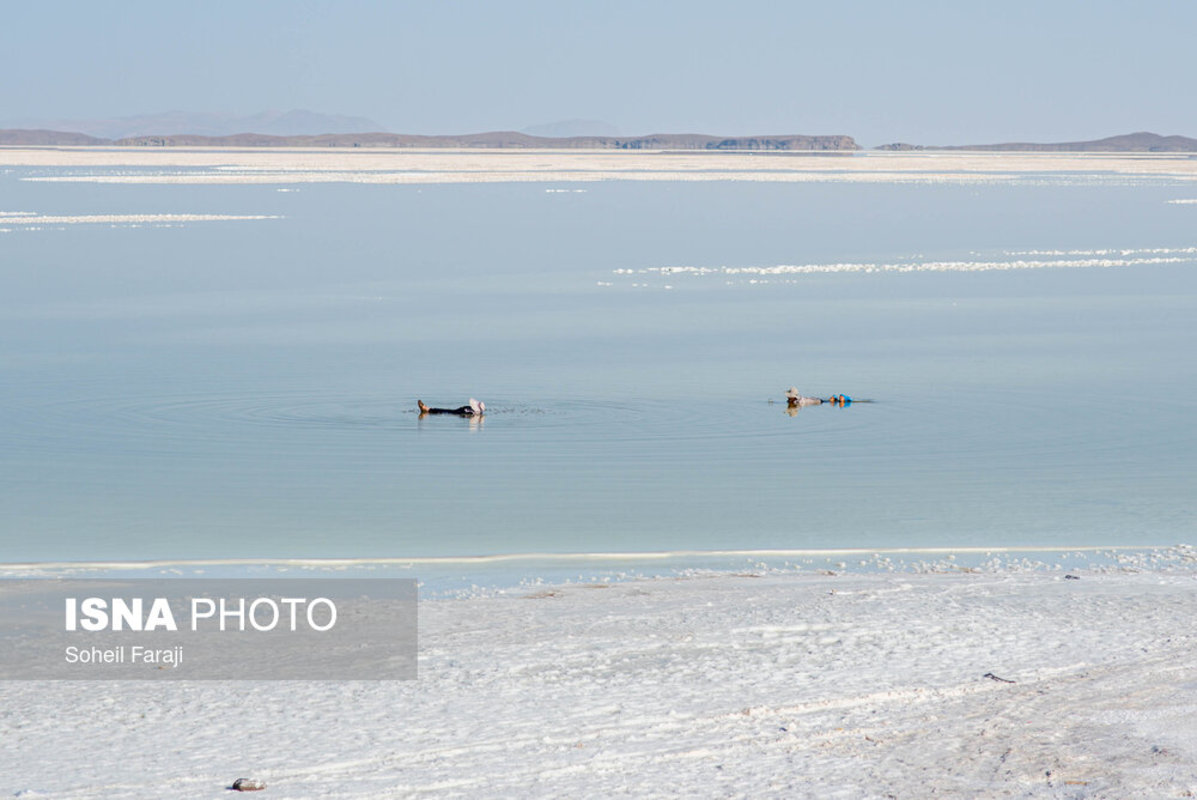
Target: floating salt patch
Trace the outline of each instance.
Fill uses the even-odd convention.
[[[1167,250],[1175,255],[1152,256],[998,260],[978,261],[934,261],[903,263],[837,263],[738,267],[726,266],[715,268],[690,266],[652,267],[639,270],[641,274],[677,275],[681,274],[700,275],[719,274],[727,276],[774,276],[800,274],[899,272],[975,272],[988,271],[1063,268],[1105,268],[1184,263],[1193,261],[1197,249]],[[764,282],[754,278],[749,283]]]
[[[282,219],[277,215],[234,215],[212,214],[135,214],[113,215],[40,215],[29,212],[13,212],[9,214],[1,214],[6,225],[18,224],[25,225],[62,224],[124,224],[129,225],[219,221],[250,221],[274,219]]]
[[[1045,256],[1114,256],[1148,255],[1197,254],[1197,247],[1186,247],[1182,248],[1141,248],[1119,249],[1083,249],[1061,250],[1021,250],[1005,251],[1002,255],[1013,256],[1026,256],[1030,255]]]
[[[1170,204],[1197,204],[1197,198],[1187,198],[1183,199],[1175,199],[1167,201]]]

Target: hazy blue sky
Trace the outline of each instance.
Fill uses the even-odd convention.
[[[114,2],[29,2],[7,5],[0,43],[0,117],[7,119],[129,116],[175,109],[242,113],[294,108],[370,117],[394,132],[444,133],[510,129],[570,118],[604,119],[627,134],[662,132],[851,134],[868,146],[897,140],[936,143],[1089,138],[1140,130],[1197,136],[1197,4],[1186,0],[1122,2],[965,2],[712,2],[535,1],[477,2],[358,2],[121,0]]]

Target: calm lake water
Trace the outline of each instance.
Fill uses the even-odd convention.
[[[538,552],[1165,544],[1195,539],[1197,370],[1197,205],[1167,202],[1197,196],[1191,183],[1060,177],[1006,184],[752,183],[642,183],[385,186],[342,184],[181,186],[27,182],[47,169],[0,173],[0,211],[66,215],[170,213],[277,215],[277,219],[149,225],[0,226],[0,562],[303,557],[415,557]],[[846,394],[873,402],[785,413],[784,392],[790,384],[811,395]],[[456,407],[473,395],[488,404],[484,421],[416,416],[415,400]],[[921,265],[946,264],[932,271],[837,271],[836,264]],[[735,272],[735,268],[814,265],[815,271]],[[1030,268],[972,271],[996,263]]]

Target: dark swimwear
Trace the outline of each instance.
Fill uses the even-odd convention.
[[[434,408],[430,407],[421,410],[421,413],[430,414],[449,414],[468,417],[476,415],[474,411],[468,404],[461,407],[453,409]]]
[[[481,417],[485,411],[485,404],[472,398],[469,403],[463,406],[451,409],[441,408],[434,408],[426,406],[421,400],[417,401],[421,417],[428,414],[441,414],[454,415],[464,417]]]

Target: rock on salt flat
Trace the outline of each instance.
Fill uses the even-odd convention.
[[[980,574],[774,575],[639,581],[602,586],[571,585],[495,597],[421,603],[421,676],[418,681],[386,683],[8,683],[0,688],[0,794],[71,798],[224,797],[230,775],[254,773],[279,797],[903,797],[1181,797],[1197,790],[1197,576],[1192,572],[1082,572],[1078,581],[1044,570]]]

